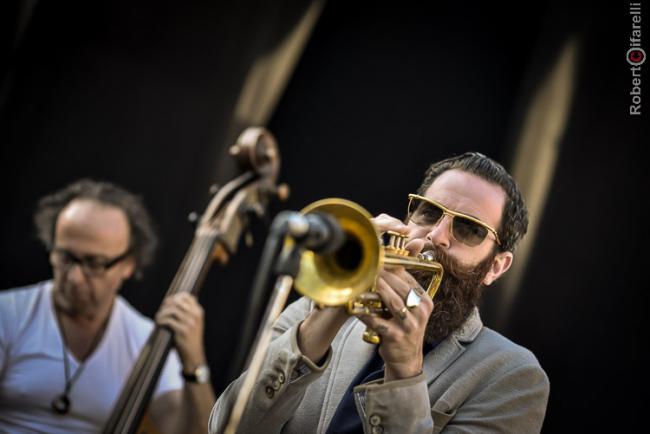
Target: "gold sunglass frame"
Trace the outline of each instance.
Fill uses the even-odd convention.
[[[494,235],[497,245],[501,246],[501,242],[498,235],[497,231],[489,225],[474,217],[458,212],[449,209],[438,202],[423,196],[415,194],[408,194],[409,202],[407,210],[407,217],[410,221],[411,213],[411,206],[414,199],[422,200],[442,210],[443,214],[440,218],[434,225],[434,226],[440,223],[444,215],[449,215],[451,219],[450,233],[452,237],[463,244],[472,247],[472,246],[459,240],[457,240],[453,233],[453,221],[454,217],[461,217],[476,223],[485,228]],[[483,243],[488,237],[486,236],[481,242],[475,246],[476,247]]]

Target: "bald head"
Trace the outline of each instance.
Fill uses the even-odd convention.
[[[59,248],[69,249],[73,247],[75,251],[88,255],[112,257],[123,253],[128,249],[130,242],[130,228],[128,220],[124,212],[119,208],[92,200],[84,199],[74,199],[60,213],[55,226],[55,245]]]

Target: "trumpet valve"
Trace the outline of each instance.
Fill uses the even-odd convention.
[[[387,231],[386,233],[388,237],[387,243],[384,247],[386,250],[392,253],[403,256],[408,256],[409,252],[405,248],[407,241],[407,236],[393,231]]]
[[[362,315],[385,316],[386,310],[378,293],[371,291],[372,292],[363,293],[358,297],[350,301],[348,305],[348,313],[352,315]]]

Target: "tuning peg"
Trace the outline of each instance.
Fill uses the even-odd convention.
[[[198,222],[199,218],[199,216],[197,212],[193,211],[189,213],[187,217],[189,223],[190,223],[195,227]]]
[[[277,186],[276,193],[277,197],[283,202],[287,200],[289,198],[290,194],[290,188],[287,183],[282,183]]]
[[[245,233],[244,237],[245,245],[248,247],[252,247],[254,243],[253,235],[252,235],[251,231],[247,230]]]
[[[240,147],[237,143],[229,148],[229,152],[231,156],[235,156],[239,154],[241,151],[241,145]]]
[[[220,187],[218,184],[215,183],[210,186],[209,191],[210,195],[214,195],[215,194],[219,191]]]

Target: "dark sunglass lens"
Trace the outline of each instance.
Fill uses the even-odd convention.
[[[453,222],[453,233],[455,238],[459,241],[473,247],[479,245],[484,240],[487,235],[488,230],[483,226],[471,220],[456,216]]]
[[[419,225],[433,225],[438,222],[443,214],[442,210],[436,206],[425,201],[417,199],[413,199],[411,206],[410,219],[415,223]]]

